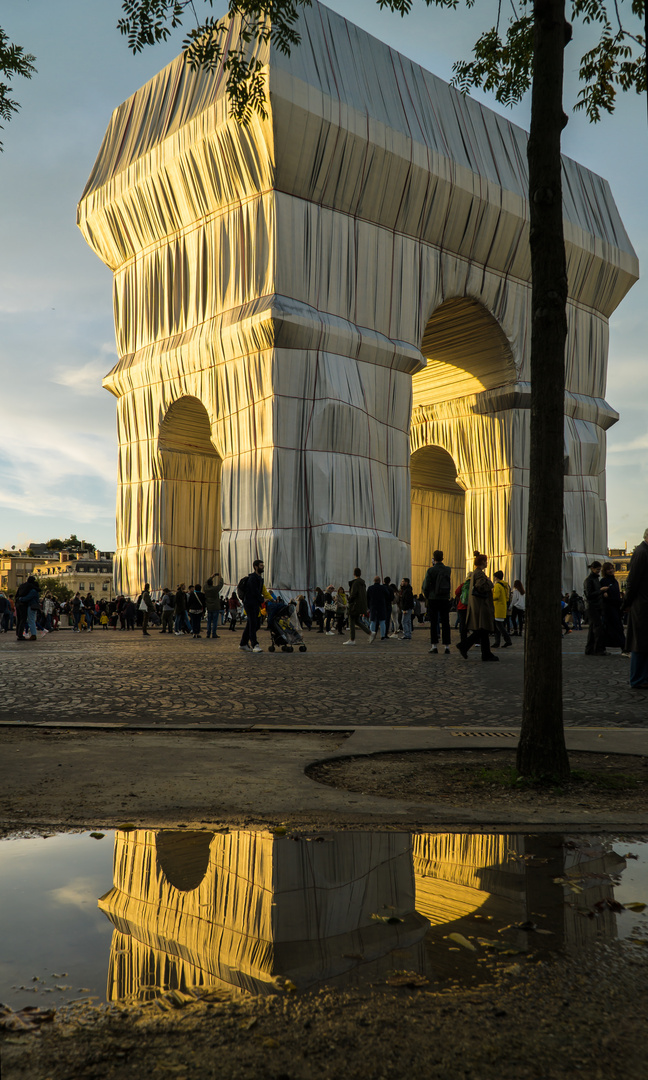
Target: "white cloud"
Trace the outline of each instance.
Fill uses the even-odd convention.
[[[102,380],[118,358],[114,346],[103,345],[101,351],[105,358],[89,361],[80,367],[76,366],[60,367],[52,379],[53,382],[66,387],[76,394],[82,396],[95,396],[101,388]]]
[[[58,903],[65,906],[72,906],[84,908],[89,905],[96,906],[99,893],[97,886],[97,878],[90,876],[78,876],[62,887],[50,891],[50,896]]]
[[[624,453],[636,450],[641,450],[648,449],[648,432],[629,441],[616,444],[610,444],[608,447],[608,453]]]

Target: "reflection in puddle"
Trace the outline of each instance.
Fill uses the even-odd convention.
[[[108,979],[108,999],[152,996],[162,989],[208,986],[262,993],[276,990],[278,977],[303,990],[322,984],[347,985],[358,977],[379,979],[395,967],[394,952],[404,953],[419,971],[424,965],[423,941],[429,921],[416,912],[411,842],[407,834],[351,833],[324,840],[289,839],[265,832],[245,831],[211,835],[208,849],[198,839],[206,834],[185,835],[142,831],[115,834],[114,888],[98,902],[115,926]]]
[[[98,846],[86,836],[66,837],[58,856],[74,846],[75,858],[65,867],[69,884],[35,884],[45,842],[33,839],[0,843],[0,906],[9,895],[15,924],[11,950],[27,949],[28,922],[20,923],[21,896],[18,876],[5,875],[9,845],[19,846],[29,856],[23,866],[26,910],[30,910],[29,941],[47,931],[49,913],[39,911],[34,897],[56,897],[56,903],[73,909],[67,925],[58,927],[60,960],[76,983],[75,956],[83,955],[85,986],[105,987],[109,1001],[149,1000],[174,990],[232,994],[314,990],[322,986],[454,984],[475,985],[531,956],[537,960],[557,951],[572,953],[597,940],[636,935],[646,939],[646,914],[621,905],[647,897],[646,844],[519,834],[411,834],[392,832],[347,832],[310,837],[249,830],[212,832],[129,830],[114,833],[113,887],[99,899],[99,907],[114,928],[109,950],[104,932],[110,927],[92,904],[103,925],[83,928],[85,947],[78,948],[81,932],[78,882],[87,880],[84,861],[92,844],[93,881],[97,881]],[[0,1001],[26,1004],[17,986],[32,976],[28,967],[8,963],[0,950]],[[109,835],[100,845],[105,875],[109,872]]]

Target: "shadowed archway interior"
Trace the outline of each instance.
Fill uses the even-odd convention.
[[[211,427],[207,410],[197,398],[188,396],[179,399],[169,409],[160,426],[158,444],[161,477],[160,520],[161,539],[166,555],[166,581],[170,584],[203,582],[219,570],[222,510],[221,503],[221,459],[211,440]],[[188,521],[193,544],[187,547],[186,541]]]
[[[412,580],[414,589],[419,592],[427,569],[432,564],[432,554],[435,549],[441,549],[444,553],[444,562],[452,568],[452,581],[458,580],[463,572],[465,564],[465,543],[464,514],[465,492],[457,480],[457,472],[452,457],[439,446],[427,446],[412,454],[410,466],[412,514]]]
[[[443,550],[446,564],[452,567],[453,588],[462,580],[474,549],[487,551],[501,560],[509,552],[509,503],[502,493],[510,490],[510,446],[498,415],[480,406],[480,394],[516,383],[516,370],[511,347],[498,321],[484,305],[472,298],[460,297],[447,300],[434,311],[427,324],[421,347],[428,366],[413,377],[412,455],[410,465],[412,516],[412,573],[414,586],[419,589],[435,549]]]

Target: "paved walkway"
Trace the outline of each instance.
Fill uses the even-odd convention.
[[[79,724],[113,723],[131,725],[246,727],[261,725],[296,727],[442,727],[447,726],[514,727],[519,724],[522,696],[523,652],[521,640],[514,638],[514,648],[500,650],[500,663],[483,666],[475,649],[466,663],[453,646],[451,656],[429,654],[428,628],[417,630],[411,643],[395,639],[372,644],[362,635],[356,648],[341,647],[342,638],[306,633],[307,652],[248,654],[238,650],[239,635],[223,629],[217,641],[160,635],[156,630],[146,639],[140,632],[102,631],[77,635],[65,629],[33,643],[17,643],[14,634],[0,635],[0,721],[5,722]],[[602,657],[584,657],[585,633],[573,633],[563,641],[565,723],[573,727],[648,727],[648,694],[631,690],[628,683],[629,662],[618,654]],[[262,630],[259,640],[266,650],[270,636]]]

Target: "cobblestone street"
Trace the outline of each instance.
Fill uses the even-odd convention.
[[[514,648],[499,650],[500,664],[483,666],[475,649],[466,663],[453,646],[451,655],[430,655],[428,627],[416,630],[411,643],[396,639],[370,644],[362,634],[356,648],[341,647],[342,638],[306,633],[307,653],[268,653],[269,635],[261,631],[262,655],[239,652],[240,634],[221,629],[218,641],[162,636],[155,629],[147,639],[139,632],[101,631],[76,635],[65,629],[36,642],[18,644],[13,634],[0,635],[0,666],[2,690],[0,716],[3,721],[175,725],[202,723],[228,727],[260,725],[314,726],[516,726],[519,722],[522,696],[523,642],[514,638]],[[648,719],[647,694],[629,689],[629,661],[618,654],[602,657],[584,657],[585,632],[569,635],[563,642],[565,722],[575,726],[644,726]]]

